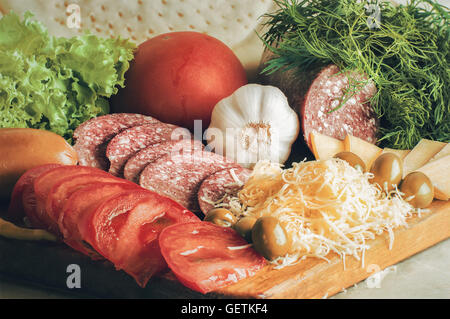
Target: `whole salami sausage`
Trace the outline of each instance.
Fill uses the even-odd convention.
[[[108,142],[118,133],[128,128],[140,125],[154,123],[162,123],[153,117],[138,114],[120,113],[116,113],[97,117],[87,121],[80,125],[74,132],[73,136],[75,141],[74,148],[77,152],[79,159],[79,165],[94,167],[104,170],[108,170],[109,164],[105,154]]]
[[[129,158],[136,154],[139,151],[151,145],[177,139],[181,136],[184,138],[191,137],[191,135],[188,130],[174,125],[161,123],[137,126],[127,129],[116,135],[108,144],[106,151],[106,156],[110,163],[109,172],[116,176],[123,176],[124,167]]]
[[[202,182],[198,192],[198,200],[201,211],[205,214],[216,206],[215,203],[220,202],[218,205],[225,208],[230,208],[230,199],[236,196],[239,191],[243,186],[250,176],[251,170],[241,167],[239,168],[232,168],[219,171],[211,175]]]
[[[151,145],[148,147],[139,151],[128,160],[124,168],[124,175],[125,179],[139,184],[139,178],[141,173],[147,165],[155,161],[159,158],[167,154],[177,155],[178,154],[188,154],[195,150],[203,150],[203,144],[199,141],[192,139],[179,140],[165,142]]]
[[[224,169],[240,167],[237,163],[232,162],[220,155],[206,151],[197,151],[189,155],[176,155],[174,156],[166,155],[157,160],[146,167],[141,174],[139,183],[143,187],[171,198],[193,212],[198,212],[200,211],[197,199],[198,190],[203,180],[216,172]]]
[[[378,130],[378,120],[373,110],[373,106],[370,101],[377,91],[375,84],[367,76],[356,71],[342,73],[336,65],[332,64],[327,66],[312,68],[307,72],[295,73],[294,69],[288,70],[280,70],[269,75],[261,75],[260,80],[263,84],[277,86],[287,95],[290,105],[300,114],[303,135],[306,142],[311,149],[310,135],[313,131],[342,140],[348,134],[375,144]],[[272,53],[265,51],[261,63],[261,68],[272,57]]]

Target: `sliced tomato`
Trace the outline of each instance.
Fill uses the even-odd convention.
[[[178,224],[167,227],[160,233],[159,242],[162,255],[170,268],[181,283],[193,290],[203,293],[209,292],[236,282],[247,277],[252,276],[266,264],[265,258],[255,251],[236,231],[207,222],[194,222],[192,223]]]
[[[173,224],[200,221],[198,217],[179,204],[172,200],[155,193],[151,196],[147,197],[138,203],[138,204],[133,210],[129,212],[126,224],[122,227],[116,249],[113,253],[117,258],[115,265],[123,269],[134,278],[139,285],[144,287],[153,274],[157,273],[162,269],[166,268],[166,264],[161,254],[159,244],[159,235],[163,229]]]
[[[45,207],[47,215],[54,221],[58,223],[60,213],[65,202],[72,193],[82,188],[93,184],[106,183],[116,183],[133,184],[129,181],[118,178],[111,175],[101,174],[82,174],[80,175],[66,177],[55,184],[51,189],[46,200]]]
[[[102,255],[113,263],[118,270],[122,269],[134,278],[141,287],[145,286],[151,277],[167,267],[161,254],[158,241],[159,233],[166,227],[173,224],[199,220],[192,212],[170,199],[149,191],[134,191],[117,195],[104,202],[99,206],[84,219],[81,233],[83,238]]]
[[[120,193],[101,201],[98,205],[87,211],[78,219],[78,229],[83,240],[90,244],[92,247],[106,258],[110,257],[106,251],[104,251],[100,248],[105,248],[110,245],[115,246],[121,226],[125,224],[127,213],[136,206],[139,201],[149,195],[150,191],[142,189],[137,190],[133,189],[125,192]]]
[[[99,169],[83,166],[71,165],[69,166],[63,166],[52,169],[42,174],[37,178],[34,181],[33,185],[36,198],[36,206],[34,218],[37,220],[39,225],[44,226],[44,228],[57,235],[59,235],[59,231],[57,223],[51,219],[46,210],[46,200],[53,186],[67,177],[72,177],[83,174],[102,174],[106,176],[112,176],[109,174]]]
[[[15,222],[19,222],[26,216],[34,216],[34,213],[29,213],[35,210],[36,201],[34,196],[33,183],[36,178],[42,174],[54,168],[62,166],[61,164],[44,164],[46,165],[41,165],[28,170],[22,175],[16,183],[14,187],[11,195],[10,204],[8,208],[8,213],[7,217],[11,220]],[[25,200],[22,198],[25,197]]]
[[[99,259],[100,255],[93,249],[85,244],[78,229],[78,225],[84,214],[85,214],[112,196],[128,191],[139,188],[139,186],[135,184],[117,183],[108,183],[92,184],[77,190],[69,196],[64,205],[59,216],[58,225],[66,244],[78,251],[89,256],[94,259]]]

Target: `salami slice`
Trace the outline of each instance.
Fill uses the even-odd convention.
[[[164,269],[166,265],[161,254],[158,241],[160,232],[167,226],[178,223],[200,221],[197,217],[180,205],[169,199],[152,192],[139,190],[119,194],[105,201],[86,215],[80,223],[80,230],[84,240],[88,242],[100,253],[114,264],[117,270],[123,270],[134,278],[140,286],[144,287],[150,278]]]
[[[310,135],[313,131],[339,139],[344,139],[347,133],[372,143],[376,142],[379,123],[370,100],[376,93],[377,89],[373,81],[367,81],[368,76],[355,71],[342,73],[337,66],[332,64],[325,67],[313,67],[305,72],[299,73],[294,70],[281,70],[268,75],[261,75],[259,80],[262,84],[278,86],[288,98],[290,104],[301,116],[302,127],[304,139],[311,150]],[[261,67],[274,56],[272,52],[265,51],[262,58]]]
[[[74,148],[77,152],[80,165],[95,167],[104,170],[108,170],[109,166],[105,153],[107,144],[115,135],[128,128],[140,125],[161,122],[152,117],[138,114],[120,113],[115,113],[97,117],[87,121],[80,125],[74,132],[73,136],[75,141]]]
[[[139,178],[141,173],[147,165],[155,161],[161,157],[168,154],[174,155],[181,154],[189,155],[193,151],[203,149],[203,144],[199,141],[191,139],[187,139],[179,141],[170,141],[152,145],[138,152],[128,160],[124,168],[124,178],[136,183],[139,183]]]
[[[145,188],[169,197],[195,213],[200,211],[197,199],[197,193],[201,183],[204,179],[218,171],[229,168],[240,167],[239,165],[226,159],[222,156],[208,151],[196,151],[189,156],[183,155],[165,156],[148,165],[141,174],[140,179],[140,185]]]
[[[152,124],[137,126],[127,129],[116,135],[108,144],[106,152],[106,155],[110,162],[109,172],[116,176],[123,176],[124,167],[129,158],[131,157],[139,151],[151,145],[176,139],[180,136],[186,136],[191,137],[189,131],[174,125],[160,123],[158,124]]]
[[[216,206],[213,204],[219,201],[220,207],[229,208],[229,203],[231,198],[236,196],[239,191],[250,176],[251,170],[241,167],[233,168],[223,170],[209,176],[202,182],[198,192],[198,201],[201,211],[205,214]]]
[[[356,72],[346,73],[341,73],[338,67],[334,65],[330,65],[322,70],[317,77],[312,83],[306,95],[302,106],[300,110],[302,117],[302,124],[304,137],[310,147],[310,132],[316,131],[322,134],[343,140],[347,134],[358,137],[371,143],[375,143],[378,127],[378,122],[369,100],[375,95],[377,90],[375,84],[369,80],[368,84],[356,89],[355,93],[351,92],[351,85],[355,85],[359,82],[366,80],[366,77]],[[342,106],[338,109],[340,105],[342,101]]]

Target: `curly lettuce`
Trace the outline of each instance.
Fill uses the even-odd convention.
[[[109,98],[125,85],[124,75],[130,65],[136,45],[124,39],[104,39],[88,33],[72,38],[58,38],[50,36],[44,26],[37,21],[32,20],[32,13],[26,13],[22,21],[14,12],[0,18],[0,128],[16,127],[45,129],[57,133],[70,142],[74,129],[83,122],[93,117],[109,113]]]

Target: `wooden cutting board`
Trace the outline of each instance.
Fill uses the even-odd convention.
[[[436,201],[431,205],[431,213],[409,219],[409,228],[399,228],[394,233],[395,238],[392,249],[389,251],[389,240],[386,234],[378,237],[370,243],[371,248],[365,252],[364,265],[352,257],[347,257],[345,261],[345,269],[342,261],[336,254],[329,257],[330,262],[314,258],[309,258],[295,265],[276,270],[272,266],[268,266],[252,277],[204,296],[181,285],[170,271],[151,280],[144,289],[138,287],[131,277],[121,271],[116,271],[109,262],[95,262],[60,243],[29,242],[0,238],[0,273],[7,276],[66,291],[74,291],[89,296],[120,298],[273,298],[316,298],[329,297],[367,278],[376,272],[382,270],[450,237],[450,202]],[[81,289],[68,289],[66,282],[69,275],[66,268],[73,263],[81,267]]]

